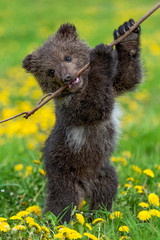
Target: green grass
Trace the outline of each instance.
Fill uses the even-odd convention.
[[[160,42],[159,23],[160,19],[159,10],[142,24],[142,60],[144,67],[144,82],[136,92],[128,94],[118,99],[119,104],[123,113],[121,119],[121,132],[118,145],[114,154],[115,158],[114,164],[118,172],[119,188],[116,202],[113,207],[113,211],[119,211],[123,213],[123,218],[110,219],[110,214],[104,209],[95,212],[93,218],[103,218],[105,222],[94,225],[90,221],[87,205],[81,210],[86,221],[92,226],[92,231],[78,221],[73,213],[73,221],[67,227],[76,230],[83,235],[82,239],[88,239],[82,234],[86,232],[91,233],[99,239],[120,239],[123,235],[133,240],[140,239],[160,239],[159,217],[155,217],[143,222],[137,218],[138,214],[143,208],[139,206],[140,201],[148,202],[148,197],[151,192],[160,195],[160,166],[160,127],[159,123],[160,115],[159,107],[160,103],[159,93],[160,89],[159,77],[160,73],[159,63],[160,59]],[[1,99],[0,110],[0,118],[2,119],[33,108],[40,99],[42,94],[33,78],[25,73],[21,68],[21,63],[24,57],[42,43],[48,36],[53,34],[60,25],[65,22],[71,22],[75,24],[79,33],[92,47],[101,42],[108,43],[112,41],[112,31],[129,18],[137,20],[145,14],[156,2],[147,0],[123,1],[93,0],[83,1],[67,1],[43,0],[35,1],[1,0],[0,5],[0,94]],[[53,125],[55,120],[52,103],[50,103],[27,120],[22,118],[0,125],[0,217],[7,217],[11,230],[16,224],[20,224],[19,220],[9,220],[10,217],[30,206],[37,205],[43,210],[45,195],[45,178],[40,170],[43,169],[43,162],[39,165],[32,161],[41,159],[41,151],[44,141]],[[2,224],[0,224],[0,239],[44,239],[44,233],[36,232],[34,227],[29,227],[25,221],[22,225],[26,224],[27,230],[15,232],[11,231],[5,233],[1,231]],[[42,219],[32,213],[31,215],[40,226],[47,224],[45,219],[50,219],[50,236],[46,234],[46,239],[53,239],[56,232],[55,228],[58,224],[58,220],[51,214]],[[148,168],[153,170],[155,176],[146,178],[143,170]],[[130,228],[129,233],[122,233],[117,229],[125,224]],[[134,181],[131,188],[125,186],[128,177],[133,177]],[[143,193],[139,193],[133,188],[137,185],[144,185]],[[122,158],[124,150],[131,152],[131,157]],[[142,170],[141,175],[132,169],[135,164]],[[16,164],[23,164],[23,169],[19,171],[14,170]],[[151,205],[145,210],[154,209],[160,210],[158,206]],[[43,122],[41,116],[46,116]],[[28,165],[33,171],[29,172]],[[72,239],[71,234],[67,237]]]

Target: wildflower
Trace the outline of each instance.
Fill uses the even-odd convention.
[[[21,211],[16,214],[18,217],[24,217],[30,214],[30,212],[26,211]]]
[[[85,220],[82,214],[76,213],[76,217],[78,221],[81,225],[84,225]]]
[[[133,182],[134,180],[134,178],[132,177],[130,177],[125,180]]]
[[[98,218],[96,219],[92,222],[93,226],[95,224],[104,222],[104,219],[102,218]]]
[[[128,193],[125,191],[120,192],[123,194],[121,195],[124,195]]]
[[[78,210],[81,210],[86,203],[86,201],[84,200],[82,200],[78,207]]]
[[[127,183],[126,185],[125,183],[125,187],[130,188],[132,187],[132,185]]]
[[[153,204],[154,205],[159,206],[159,198],[156,194],[152,193],[150,194],[149,194],[148,198],[149,204]]]
[[[149,212],[151,215],[152,216],[158,216],[156,217],[160,218],[160,211],[156,209],[153,209],[149,210]]]
[[[127,232],[128,234],[129,230],[128,226],[120,226],[118,230],[122,232]]]
[[[55,228],[57,231],[63,228],[66,228],[62,225],[60,225]]]
[[[41,230],[47,234],[50,234],[50,231],[47,227],[43,226],[42,225]]]
[[[153,177],[154,177],[154,174],[152,170],[150,169],[146,169],[142,172],[148,176]]]
[[[149,204],[144,202],[140,202],[142,203],[139,203],[139,207],[140,206],[144,208],[148,208],[149,206]]]
[[[39,169],[39,171],[44,177],[46,174],[46,173],[43,169]]]
[[[109,215],[110,219],[120,218],[121,220],[123,217],[123,213],[120,212],[120,211],[117,211],[113,212],[111,215],[110,213],[110,217]]]
[[[143,210],[144,211],[140,211],[138,214],[138,216],[139,220],[144,221],[149,220],[151,218],[151,214],[147,211]]]
[[[27,223],[28,223],[31,228],[34,222],[34,219],[31,217],[26,217],[26,219],[25,219]]]
[[[86,223],[86,227],[90,230],[92,230],[92,228],[90,224]]]
[[[130,151],[123,151],[122,154],[124,157],[131,158],[132,155]]]
[[[139,185],[134,186],[134,189],[139,191],[137,192],[139,193],[143,193],[143,186]]]
[[[26,230],[27,228],[25,226],[21,225],[17,225],[13,227],[12,230],[12,231],[16,232],[18,230]]]
[[[23,168],[23,164],[18,164],[14,166],[14,170],[17,171],[21,171]]]
[[[38,160],[33,160],[33,163],[35,163],[39,165],[42,163]]]
[[[31,175],[32,171],[32,166],[27,166],[26,169],[26,173],[27,175]]]
[[[118,160],[118,162],[121,162],[125,167],[127,164],[127,162],[125,158],[124,157],[120,157],[116,160]]]
[[[112,158],[111,156],[111,161],[116,162],[117,162],[117,158],[113,156]]]
[[[142,174],[142,172],[141,168],[140,168],[137,166],[136,165],[132,165],[132,169],[137,172],[137,173]]]
[[[8,220],[6,218],[0,217],[0,222],[6,222]]]
[[[64,239],[63,233],[58,233],[56,234],[55,234],[53,239],[57,238],[62,239]]]
[[[16,215],[15,215],[11,217],[10,216],[10,220],[22,220],[22,218]]]
[[[41,209],[38,207],[40,206],[34,205],[29,207],[25,210],[31,213],[32,211],[35,215],[36,213],[39,217],[41,214]]]
[[[69,240],[76,239],[82,238],[82,235],[75,230],[71,229],[67,227],[64,227],[63,225],[63,227],[59,229],[59,232],[64,234],[65,233],[66,234],[66,238],[71,239]]]
[[[118,240],[124,240],[129,238],[127,236],[123,236]]]
[[[98,238],[92,234],[88,233],[87,234],[85,231],[84,236],[87,236],[89,239],[94,240],[98,240]]]
[[[4,221],[2,222],[0,222],[0,231],[2,232],[6,232],[10,230],[10,227],[8,223]]]
[[[158,187],[160,187],[160,183],[158,183]]]

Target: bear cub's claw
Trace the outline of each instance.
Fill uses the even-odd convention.
[[[135,23],[136,22],[132,19],[131,19],[127,22],[126,22],[117,29],[119,30],[114,30],[113,35],[114,35],[114,39],[116,39],[120,37],[121,36],[132,27]],[[139,34],[141,33],[141,28],[139,25],[131,34],[121,41],[121,42],[134,41],[138,41]]]

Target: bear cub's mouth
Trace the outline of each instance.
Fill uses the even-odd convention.
[[[80,78],[78,77],[67,86],[71,89],[71,88],[75,85],[79,83],[80,83]]]

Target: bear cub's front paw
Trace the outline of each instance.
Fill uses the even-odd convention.
[[[120,37],[121,36],[132,27],[135,23],[133,19],[131,19],[127,22],[126,22],[117,29],[119,30],[114,30],[113,35],[114,35],[114,39],[116,39]],[[122,42],[133,41],[138,41],[140,33],[141,33],[141,28],[139,25],[133,32],[120,42],[124,43]]]
[[[95,48],[91,50],[90,57],[90,64],[91,66],[95,65],[99,65],[107,63],[109,60],[110,62],[112,58],[111,54],[113,49],[111,46],[107,46],[107,48],[104,44],[100,44],[95,47]]]

